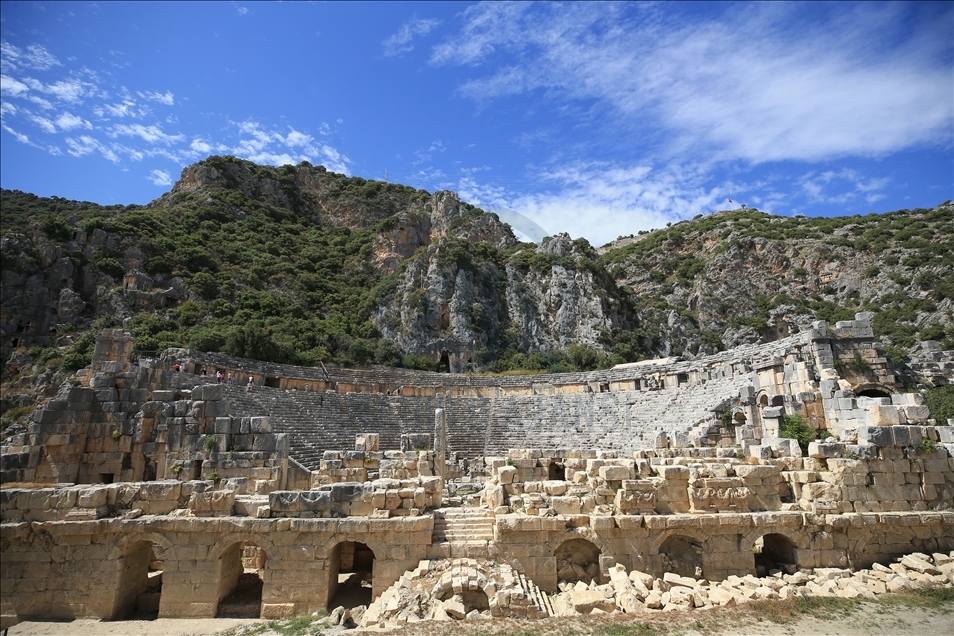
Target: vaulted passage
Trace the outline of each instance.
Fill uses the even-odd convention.
[[[119,593],[112,618],[132,618],[140,620],[152,620],[158,617],[162,583],[164,552],[162,548],[148,541],[140,541],[130,546],[122,561],[122,568],[120,576]]]
[[[216,617],[241,618],[260,618],[263,586],[262,573],[266,560],[266,552],[251,542],[238,542],[226,550],[221,557],[221,575],[219,585],[219,602]]]
[[[672,572],[681,576],[701,578],[703,574],[702,547],[700,543],[691,538],[674,535],[665,540],[659,550],[664,572]]]
[[[756,569],[759,576],[765,576],[773,570],[784,570],[784,566],[789,565],[794,566],[796,562],[795,551],[797,546],[782,534],[769,533],[755,541],[754,545]]]
[[[349,608],[370,604],[372,597],[372,587],[375,556],[373,551],[364,543],[345,541],[336,546],[333,554],[329,585],[329,601],[327,605],[329,610],[339,606]]]

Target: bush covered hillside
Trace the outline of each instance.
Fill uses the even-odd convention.
[[[8,396],[50,388],[58,373],[86,366],[100,328],[121,325],[134,332],[140,353],[179,346],[294,364],[393,365],[432,370],[505,372],[587,370],[640,359],[672,355],[695,356],[744,343],[769,341],[804,328],[814,319],[845,320],[862,310],[875,312],[875,328],[891,358],[899,363],[925,339],[954,349],[954,208],[949,202],[936,208],[839,218],[779,218],[753,210],[717,213],[620,240],[596,251],[586,241],[559,234],[536,244],[519,242],[506,224],[446,192],[431,193],[399,185],[340,175],[309,165],[265,167],[231,157],[213,157],[186,168],[172,191],[146,206],[108,206],[2,191],[2,303],[4,410],[27,407]]]
[[[638,305],[640,317],[668,316],[668,338],[674,352],[730,347],[746,342],[764,342],[804,328],[815,319],[833,321],[850,319],[859,311],[875,312],[874,327],[892,361],[901,362],[914,347],[927,340],[940,341],[946,351],[954,348],[954,207],[950,201],[934,209],[903,210],[884,214],[832,218],[776,217],[754,210],[722,212],[681,222],[664,229],[620,239],[600,250],[607,268]]]
[[[517,242],[509,227],[447,192],[436,193],[331,173],[309,165],[264,167],[229,157],[214,157],[186,169],[172,191],[147,206],[105,206],[3,191],[3,241],[4,361],[20,369],[27,357],[71,368],[83,366],[91,353],[91,330],[122,325],[135,332],[141,353],[179,346],[279,362],[400,365],[430,369],[585,369],[649,355],[626,302],[587,241],[554,236],[544,247]]]

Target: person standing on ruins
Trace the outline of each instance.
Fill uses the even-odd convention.
[[[246,389],[247,392],[251,391],[254,383],[254,379],[251,375],[248,380],[247,386]]]

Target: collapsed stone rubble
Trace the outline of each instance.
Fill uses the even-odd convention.
[[[365,627],[390,627],[423,620],[471,620],[498,617],[530,617],[649,613],[661,611],[682,611],[734,606],[760,600],[784,600],[797,597],[825,597],[874,599],[880,594],[936,587],[954,588],[954,557],[953,553],[914,553],[895,559],[888,567],[877,562],[869,569],[823,568],[802,571],[789,563],[764,575],[731,576],[719,582],[667,573],[660,577],[617,565],[610,569],[608,582],[598,585],[595,580],[559,584],[559,592],[548,596],[540,594],[509,566],[470,559],[458,559],[440,562],[425,562],[399,579],[365,611],[351,614],[358,625]]]

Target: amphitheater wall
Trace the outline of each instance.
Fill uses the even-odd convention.
[[[2,615],[20,618],[70,619],[77,617],[121,618],[132,610],[135,594],[143,589],[146,570],[142,555],[145,544],[159,546],[164,554],[159,617],[215,617],[222,597],[228,593],[242,561],[228,558],[243,544],[254,544],[263,552],[261,616],[268,619],[304,615],[328,606],[333,588],[335,548],[343,541],[363,542],[373,551],[372,594],[376,597],[424,558],[434,525],[431,517],[379,519],[198,519],[153,517],[132,520],[68,521],[7,524],[2,525]]]

